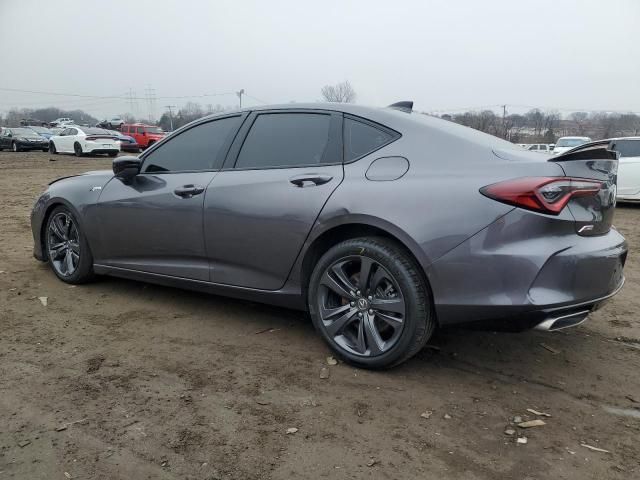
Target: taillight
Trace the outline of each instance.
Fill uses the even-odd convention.
[[[602,182],[588,179],[564,177],[525,177],[505,181],[489,185],[479,189],[482,194],[495,200],[522,208],[553,215],[558,215],[570,200],[575,197],[596,195],[602,187]]]

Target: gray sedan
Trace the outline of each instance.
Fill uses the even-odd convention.
[[[319,334],[340,357],[357,366],[376,369],[396,365],[420,351],[437,327],[457,325],[510,330],[533,328],[552,330],[578,324],[622,287],[627,244],[612,226],[615,203],[617,156],[604,142],[553,157],[523,151],[520,147],[474,130],[412,111],[409,101],[385,109],[328,103],[263,107],[201,118],[175,132],[137,157],[119,157],[113,161],[113,171],[98,171],[54,181],[38,199],[32,213],[35,258],[49,263],[56,276],[68,283],[86,282],[96,274],[117,276],[307,310]]]

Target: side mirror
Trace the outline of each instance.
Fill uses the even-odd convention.
[[[146,132],[144,130],[142,133],[143,136],[146,136]]]
[[[112,165],[113,171],[116,177],[124,181],[129,181],[139,174],[142,164],[142,160],[135,156],[122,156],[114,159]]]
[[[7,137],[11,138],[12,137],[12,133],[8,133],[7,136]]]

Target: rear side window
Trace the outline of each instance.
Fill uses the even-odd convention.
[[[222,165],[224,152],[223,148],[230,136],[238,128],[240,121],[240,116],[234,116],[221,119],[198,125],[189,129],[170,139],[161,145],[145,158],[143,171],[148,173],[157,172],[192,171],[218,169]]]
[[[378,149],[393,140],[396,137],[391,132],[383,130],[372,125],[349,118],[344,118],[344,161],[348,162],[361,157]]]
[[[235,168],[247,168],[292,167],[319,164],[323,163],[329,139],[331,115],[327,114],[295,113],[258,114],[247,136],[238,157]]]
[[[144,127],[137,127],[137,133],[140,134],[144,133]]]
[[[612,149],[619,152],[621,157],[640,157],[640,140],[624,140],[616,142],[613,146]]]

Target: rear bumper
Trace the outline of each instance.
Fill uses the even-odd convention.
[[[627,253],[627,245],[623,237],[614,228],[604,235],[585,237],[576,235],[572,222],[559,222],[546,216],[529,213],[516,209],[454,249],[429,267],[427,274],[431,283],[438,320],[441,326],[460,325],[515,331],[536,327],[544,322],[568,315],[575,318],[566,319],[564,324],[578,319],[580,312],[588,313],[601,305],[620,290],[624,282],[623,269]],[[550,322],[551,329],[555,322]]]

